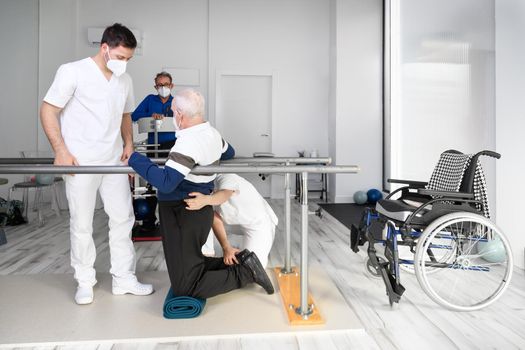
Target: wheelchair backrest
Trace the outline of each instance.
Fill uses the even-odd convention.
[[[487,192],[486,180],[480,163],[478,158],[480,154],[464,154],[455,150],[447,150],[441,154],[438,162],[426,187],[428,189],[439,191],[462,192],[474,194],[474,199],[483,204],[476,204],[476,208],[483,212],[483,216],[490,217],[490,213]]]

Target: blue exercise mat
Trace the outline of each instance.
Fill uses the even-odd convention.
[[[164,303],[163,310],[163,314],[165,318],[170,319],[182,319],[193,318],[199,316],[203,310],[206,303],[206,299],[199,299],[187,296],[175,296],[171,288],[168,292]]]

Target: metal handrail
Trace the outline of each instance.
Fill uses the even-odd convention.
[[[197,166],[192,169],[190,173],[197,174],[224,173],[263,173],[267,174],[288,173],[356,173],[360,170],[358,166],[354,165],[337,165],[333,166],[305,165],[298,166],[294,165],[284,166],[280,165],[270,166],[222,166]],[[136,172],[129,166],[66,166],[44,165],[8,164],[10,165],[0,165],[0,174],[125,174]]]
[[[317,157],[313,158],[307,157],[236,157],[231,159],[221,161],[220,164],[287,164],[319,164],[328,165],[332,163],[331,157]],[[48,158],[0,158],[0,165],[23,164],[54,164],[54,158]],[[164,158],[151,158],[152,161],[157,164],[164,164],[167,160]]]

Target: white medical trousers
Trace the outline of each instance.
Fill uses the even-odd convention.
[[[127,174],[79,174],[72,176],[65,176],[66,193],[69,206],[70,218],[71,264],[75,271],[74,276],[79,285],[93,286],[96,282],[94,264],[96,256],[96,250],[93,238],[93,221],[97,190],[99,191],[104,205],[104,209],[109,217],[109,244],[111,259],[110,273],[117,279],[125,279],[134,278],[136,262],[134,246],[131,240],[131,231],[135,220],[129,183]]]
[[[261,220],[260,222],[249,224],[251,225],[240,225],[244,235],[243,244],[241,249],[247,249],[255,253],[264,267],[266,267],[268,262],[268,257],[273,244],[275,233],[275,225],[269,220]]]

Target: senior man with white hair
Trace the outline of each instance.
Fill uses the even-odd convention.
[[[138,153],[133,153],[128,164],[158,190],[160,225],[165,256],[172,289],[175,296],[188,296],[206,299],[244,286],[254,282],[262,286],[269,295],[274,292],[271,282],[259,260],[253,252],[243,251],[237,257],[241,264],[229,266],[225,264],[222,258],[207,257],[202,254],[201,249],[208,237],[214,216],[212,207],[208,205],[199,210],[186,210],[186,204],[184,200],[189,198],[189,193],[196,192],[209,195],[213,190],[215,174],[197,175],[189,173],[195,165],[217,165],[219,160],[233,157],[235,151],[204,118],[204,98],[198,91],[187,89],[176,93],[172,103],[177,140],[170,152],[164,168],[160,168],[146,157]]]

